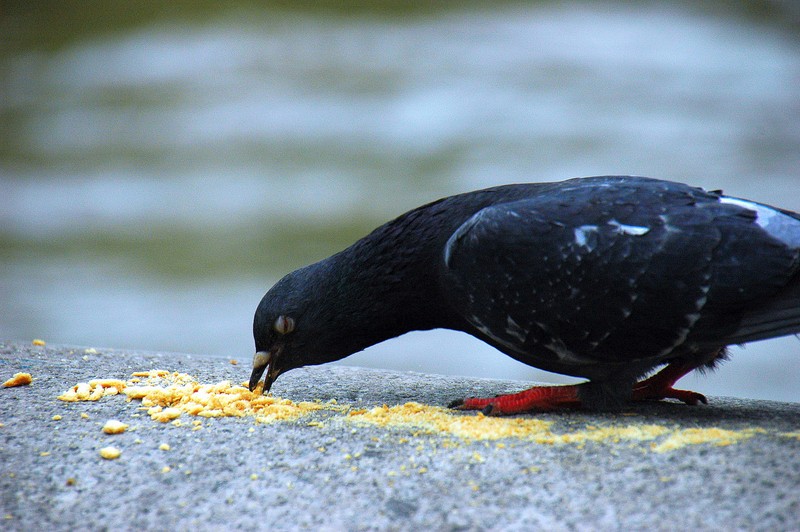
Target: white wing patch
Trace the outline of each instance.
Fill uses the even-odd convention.
[[[618,229],[616,230],[621,233],[633,236],[641,236],[646,234],[650,231],[649,227],[629,225],[623,224],[612,218],[608,223]]]
[[[573,231],[575,244],[579,247],[587,248],[591,252],[596,248],[597,242],[595,236],[599,231],[599,225],[582,225],[577,227]],[[650,232],[650,227],[623,224],[614,219],[608,220],[608,225],[612,227],[614,232],[621,234],[632,236],[642,236]]]
[[[720,203],[735,205],[756,213],[756,224],[773,237],[792,247],[800,247],[800,221],[784,214],[770,207],[742,199],[723,196],[719,198]]]
[[[597,225],[583,225],[574,229],[574,233],[575,243],[580,247],[587,247],[591,252],[597,244],[589,237],[593,234],[597,233],[599,229]]]

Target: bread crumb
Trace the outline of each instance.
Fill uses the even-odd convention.
[[[153,420],[159,421],[165,423],[173,420],[179,417],[182,413],[180,409],[172,407],[165,408],[161,409],[161,407],[156,407],[152,409],[153,413],[150,412],[150,409],[148,412]]]
[[[107,434],[120,434],[124,432],[130,426],[117,420],[111,419],[106,422],[103,427],[102,431]]]
[[[14,387],[28,385],[32,383],[32,377],[30,373],[26,373],[18,372],[11,378],[7,380],[3,383],[3,387],[9,388],[10,387]]]
[[[251,480],[256,480],[258,479],[258,475],[256,474],[251,474],[250,477]]]
[[[166,443],[163,443],[159,445],[159,449],[163,451],[168,451],[171,449],[170,445]]]
[[[97,401],[103,397],[117,395],[123,392],[127,386],[127,382],[117,379],[97,379],[84,383],[79,383],[56,398],[66,402],[91,401]]]
[[[230,362],[231,365],[238,365],[238,360],[234,359],[231,359]]]
[[[99,453],[102,458],[109,460],[116,459],[121,456],[121,450],[117,448],[112,446],[107,446],[109,447],[104,447],[100,449]]]
[[[42,457],[46,457],[50,455],[51,453],[48,451],[43,451],[45,452],[40,452],[40,456]]]
[[[89,419],[89,415],[88,414],[84,412],[85,413],[81,413],[80,416],[83,419]]]
[[[54,421],[58,421],[62,419],[62,416],[57,414],[50,418]]]
[[[164,466],[161,471],[163,473],[169,473],[171,471],[171,467],[169,466]]]
[[[45,346],[46,344],[47,343],[43,340],[39,339],[33,339],[32,341],[32,345],[37,346]]]

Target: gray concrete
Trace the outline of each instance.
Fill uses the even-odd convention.
[[[667,453],[652,453],[649,442],[609,441],[579,445],[545,445],[511,439],[500,442],[465,441],[439,434],[414,434],[415,430],[357,426],[342,420],[343,416],[326,410],[294,422],[256,424],[252,418],[222,418],[205,422],[201,431],[154,422],[121,397],[108,397],[98,402],[63,403],[55,397],[78,382],[101,377],[127,379],[133,371],[159,368],[189,373],[204,382],[244,381],[249,373],[249,360],[234,366],[221,359],[201,356],[99,349],[97,354],[85,354],[82,348],[0,343],[0,381],[19,371],[31,372],[35,380],[30,386],[0,390],[0,527],[6,530],[35,529],[189,529],[251,528],[355,530],[377,529],[500,530],[727,529],[787,530],[800,528],[800,439],[783,434],[800,431],[800,405],[710,398],[710,405],[693,407],[672,403],[635,406],[623,414],[560,413],[535,416],[555,422],[554,429],[566,433],[592,425],[659,424],[671,427],[719,427],[733,430],[760,427],[766,432],[730,446],[692,445]],[[280,378],[273,393],[295,400],[321,399],[362,406],[403,403],[412,400],[440,406],[457,397],[522,389],[526,384],[325,366],[296,370]],[[99,429],[110,417],[130,423],[133,430],[111,437]],[[100,459],[98,449],[111,443],[124,451],[121,458],[111,461]],[[172,446],[168,453],[157,448],[163,441]],[[310,419],[324,422],[322,426],[308,425]]]

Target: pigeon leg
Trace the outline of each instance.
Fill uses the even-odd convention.
[[[518,393],[503,395],[491,398],[471,398],[455,401],[448,406],[452,408],[463,410],[481,410],[486,415],[503,415],[521,413],[533,411],[543,412],[566,408],[580,408],[577,385],[564,385],[562,386],[536,386]]]
[[[689,405],[695,405],[699,403],[708,404],[705,396],[699,393],[687,390],[674,389],[673,385],[682,377],[696,368],[696,366],[679,362],[673,362],[654,375],[634,385],[631,398],[636,401],[659,400],[667,398],[677,399]]]
[[[581,404],[578,392],[578,385],[564,385],[560,386],[537,386],[517,393],[488,398],[469,398],[452,402],[448,407],[463,410],[480,410],[486,415],[502,415],[522,413],[534,411],[540,412],[557,410],[567,408],[579,408]],[[697,367],[689,364],[675,362],[668,365],[658,373],[634,385],[632,391],[631,399],[635,401],[654,401],[668,398],[677,399],[689,405],[695,405],[699,403],[708,404],[705,396],[694,391],[676,389],[672,387],[678,380]]]

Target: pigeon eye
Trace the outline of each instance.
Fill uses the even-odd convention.
[[[294,320],[290,317],[283,315],[279,315],[276,319],[273,325],[274,331],[282,335],[288,334],[294,330],[295,324]]]

